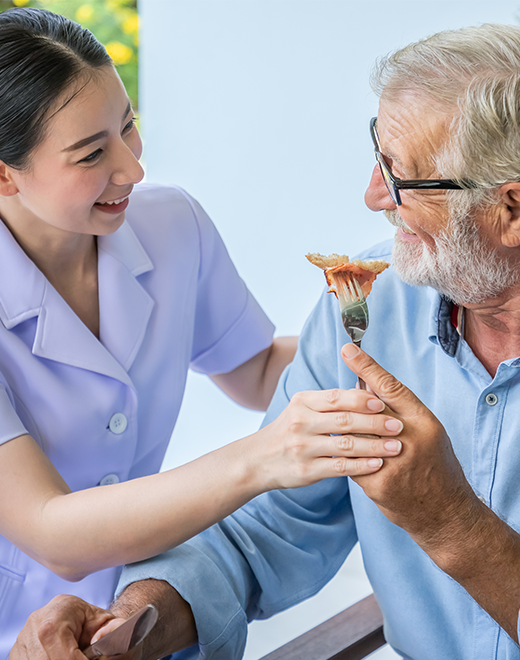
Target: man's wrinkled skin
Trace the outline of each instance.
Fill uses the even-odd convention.
[[[89,604],[74,596],[62,595],[56,597],[46,606],[32,613],[27,622],[9,656],[9,660],[84,660],[85,656],[81,653],[80,648],[86,648],[90,643],[92,637],[98,629],[114,619],[114,615],[107,611]]]

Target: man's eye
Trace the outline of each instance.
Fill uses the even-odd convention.
[[[102,151],[101,147],[79,161],[80,162],[91,162],[95,160],[99,157],[102,152]]]

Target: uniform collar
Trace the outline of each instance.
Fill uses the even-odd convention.
[[[153,301],[136,278],[153,269],[153,264],[131,228],[126,221],[114,234],[98,238],[98,259],[100,318],[100,341],[96,338],[80,320],[20,247],[4,224],[0,221],[0,320],[9,331],[28,319],[37,317],[37,325],[32,351],[37,356],[105,374],[131,384],[127,372],[134,360],[141,345],[153,306]]]

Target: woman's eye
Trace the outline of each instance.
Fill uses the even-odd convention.
[[[99,148],[84,158],[79,161],[80,162],[91,162],[97,159],[100,154],[101,154],[103,149]]]
[[[124,132],[128,132],[135,126],[136,122],[136,118],[135,116],[124,126],[123,131]]]

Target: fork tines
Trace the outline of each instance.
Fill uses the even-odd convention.
[[[332,274],[338,295],[344,298],[346,302],[361,302],[365,300],[365,296],[359,283],[356,278],[346,271],[338,271],[333,273]]]

